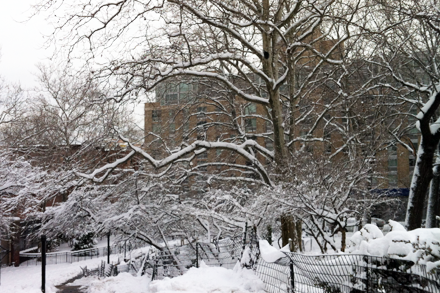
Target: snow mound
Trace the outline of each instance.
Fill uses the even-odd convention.
[[[128,273],[121,273],[116,276],[94,281],[90,285],[87,292],[90,293],[145,293],[149,282],[149,279],[145,277],[135,277]]]
[[[282,258],[287,256],[282,252],[271,245],[269,244],[267,240],[260,240],[259,243],[260,251],[260,255],[266,262],[271,263],[276,261]]]
[[[207,293],[205,292],[228,293],[232,292],[239,293],[257,292],[262,293],[264,292],[264,284],[251,270],[243,269],[239,266],[235,266],[234,270],[230,270],[220,267],[209,267],[204,265],[199,268],[191,268],[186,274],[172,279],[166,278],[162,280],[158,280],[150,282],[148,292],[155,293],[166,293],[189,292],[195,293],[200,292]]]
[[[366,254],[377,256],[381,256],[398,258],[414,262],[416,264],[426,264],[428,270],[438,267],[440,267],[440,228],[427,229],[423,228],[408,231],[399,223],[390,220],[389,224],[391,231],[384,236],[380,230],[374,225],[368,224],[359,231],[353,234],[349,241],[349,245],[347,251],[351,253]]]

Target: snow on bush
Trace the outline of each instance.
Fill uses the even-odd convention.
[[[382,232],[377,226],[370,224],[365,225],[361,230],[353,234],[348,243],[348,252],[360,254],[368,254],[376,256],[381,256],[397,258],[412,261],[417,264],[426,264],[428,271],[440,266],[440,228],[434,228],[428,229],[423,228],[407,231],[402,225],[397,222],[390,220],[389,224],[391,231],[384,236]]]

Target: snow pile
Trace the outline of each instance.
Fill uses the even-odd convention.
[[[260,240],[259,243],[260,251],[260,255],[264,260],[265,261],[269,263],[273,263],[279,259],[286,257],[286,256],[282,251],[286,250],[282,247],[281,251],[277,249],[268,243],[268,241],[264,240]]]
[[[417,264],[426,264],[428,271],[436,267],[440,267],[440,228],[425,229],[423,228],[408,231],[400,224],[390,219],[389,224],[391,231],[384,236],[377,226],[370,224],[365,225],[361,230],[353,234],[349,241],[347,252],[361,254],[368,254],[376,256],[387,256],[411,261]]]
[[[90,293],[143,293],[148,292],[147,290],[149,279],[145,277],[135,277],[128,273],[119,273],[118,276],[106,278],[98,280],[91,282],[87,292]]]
[[[241,268],[238,263],[232,271],[221,267],[208,267],[202,262],[200,268],[192,268],[184,275],[172,279],[166,278],[163,280],[158,280],[150,282],[148,292],[155,293],[166,293],[189,292],[195,293],[200,292],[207,293],[205,292],[228,293],[233,292],[240,293],[257,292],[264,293],[264,283],[255,275],[253,271]]]

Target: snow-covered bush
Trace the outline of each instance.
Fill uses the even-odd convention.
[[[377,226],[370,224],[365,225],[361,230],[357,232],[350,238],[348,246],[348,253],[368,254],[376,256],[382,256],[402,259],[414,262],[416,264],[426,264],[428,271],[440,267],[440,228],[433,228],[429,229],[425,228],[416,229],[408,232],[402,225],[397,222],[390,220],[389,224],[391,231],[384,236],[382,232]]]

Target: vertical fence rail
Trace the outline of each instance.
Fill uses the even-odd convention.
[[[295,291],[295,286],[294,269],[293,262],[291,259],[290,262],[289,266],[290,272],[290,281],[291,293],[294,293]]]
[[[45,288],[46,290],[46,237],[47,236],[43,235],[41,237],[41,250],[42,272],[42,283],[41,287],[42,293],[44,293],[46,292]]]
[[[198,268],[199,268],[199,244],[200,243],[196,242],[196,252],[195,267]]]

